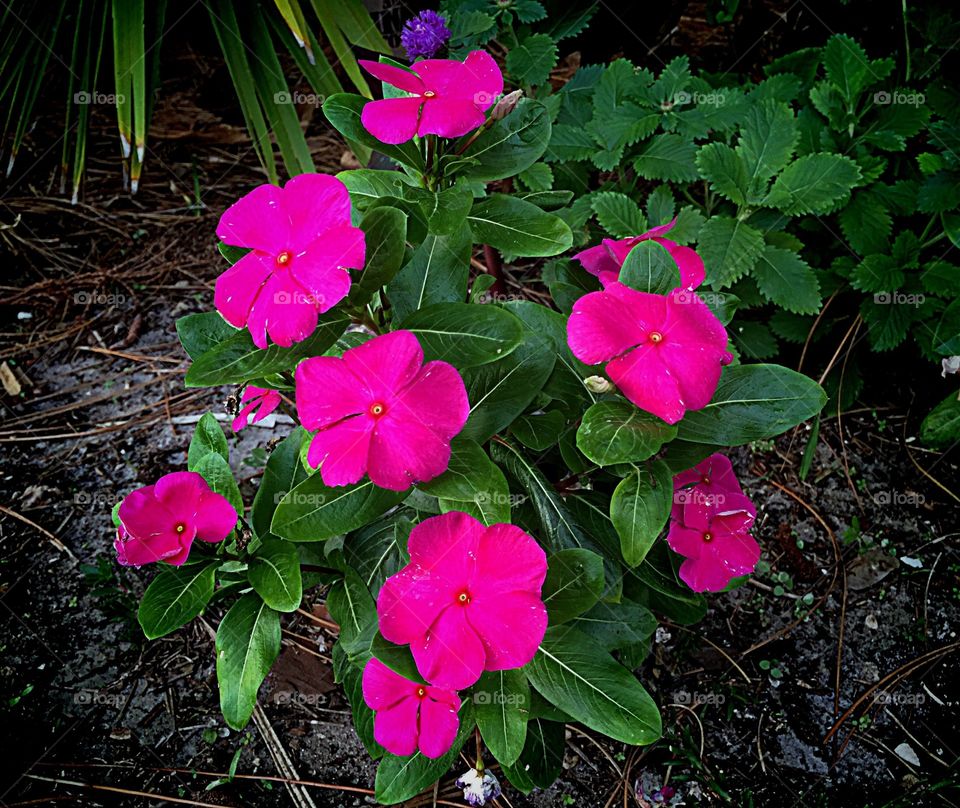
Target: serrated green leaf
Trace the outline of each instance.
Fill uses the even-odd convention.
[[[697,153],[696,164],[701,176],[708,181],[713,191],[739,205],[745,204],[750,179],[747,174],[746,164],[736,152],[724,143],[711,143],[702,147]]]
[[[849,199],[851,191],[860,180],[860,171],[856,163],[848,158],[837,154],[818,153],[801,157],[786,167],[774,183],[763,204],[780,210],[789,215],[828,213],[840,207]]]
[[[655,136],[644,150],[634,161],[633,165],[638,174],[646,179],[657,179],[675,182],[691,182],[700,178],[695,165],[696,148],[694,144],[675,134],[666,133]]]
[[[599,192],[591,195],[591,206],[601,226],[614,238],[629,238],[643,233],[646,229],[646,222],[638,205],[625,194],[618,192]]]
[[[753,268],[752,275],[761,293],[781,308],[795,313],[806,314],[818,312],[821,304],[818,281],[816,275],[806,262],[793,251],[767,245]]]
[[[723,216],[715,216],[706,221],[700,231],[698,250],[704,261],[708,283],[716,288],[721,289],[735,282],[753,267],[765,249],[763,233],[737,219]]]
[[[558,59],[558,49],[555,41],[549,35],[541,33],[527,37],[519,45],[509,48],[506,63],[507,70],[520,85],[539,86],[546,82]]]

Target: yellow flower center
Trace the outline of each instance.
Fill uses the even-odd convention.
[[[186,525],[182,523],[178,523],[180,524],[177,524],[175,529],[178,534],[182,534],[186,529]]]
[[[431,98],[435,97],[436,93],[432,90],[428,90],[423,93],[423,97],[426,98]]]
[[[379,417],[383,415],[386,409],[384,404],[378,402],[371,405],[369,410],[370,414],[375,417]]]
[[[652,331],[648,336],[650,342],[657,344],[663,341],[663,334],[657,331]]]
[[[280,266],[284,266],[288,264],[292,259],[292,254],[289,250],[284,250],[277,255],[276,260],[276,264]]]
[[[706,531],[703,535],[703,541],[708,542],[712,541],[713,537],[711,533]]]

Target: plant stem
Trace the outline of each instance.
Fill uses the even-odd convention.
[[[488,272],[495,279],[490,288],[490,292],[494,294],[501,294],[505,293],[505,287],[503,277],[502,260],[498,251],[494,248],[488,245],[483,245],[485,261]]]

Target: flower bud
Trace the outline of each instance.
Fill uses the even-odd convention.
[[[465,801],[472,806],[483,806],[489,801],[495,799],[501,795],[501,788],[496,778],[488,771],[481,772],[472,768],[459,777],[456,782],[457,787],[463,789]]]
[[[960,373],[960,356],[951,356],[942,359],[942,377],[945,378],[949,374],[956,374]]]
[[[611,392],[615,390],[615,386],[608,380],[600,376],[591,376],[584,380],[585,387],[592,393],[599,394]]]
[[[492,120],[500,120],[504,118],[514,110],[523,94],[522,90],[518,89],[501,98],[497,103],[492,111],[491,116]]]

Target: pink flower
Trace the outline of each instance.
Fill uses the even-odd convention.
[[[692,248],[682,246],[671,240],[662,237],[663,233],[667,232],[675,226],[678,219],[674,218],[671,222],[654,228],[638,236],[620,240],[604,239],[600,245],[580,252],[574,256],[589,273],[598,277],[604,286],[617,280],[622,266],[631,250],[642,241],[651,240],[663,246],[675,261],[679,269],[682,287],[688,290],[696,289],[705,279],[704,262]]]
[[[126,566],[141,566],[148,563],[165,561],[177,567],[186,561],[194,538],[209,542],[220,542],[228,536],[237,523],[237,512],[227,499],[211,490],[202,476],[194,472],[175,472],[161,477],[155,484],[132,491],[121,503],[118,513],[120,524],[114,546],[118,554],[118,562]]]
[[[308,337],[316,327],[319,313],[326,312],[346,296],[352,283],[347,268],[361,269],[365,261],[364,232],[350,224],[350,197],[344,184],[332,176],[306,174],[291,179],[283,188],[268,184],[261,185],[237,201],[222,215],[217,230],[218,237],[227,244],[252,250],[218,278],[215,288],[215,305],[225,320],[236,328],[248,327],[255,346],[266,349],[268,337],[283,348]]]
[[[404,143],[417,135],[435,134],[448,138],[456,138],[474,130],[485,122],[485,112],[503,91],[503,78],[499,66],[489,54],[480,50],[471,52],[463,62],[455,60],[424,60],[413,65],[409,71],[387,64],[365,60],[358,61],[373,76],[411,95],[373,101],[364,106],[361,117],[362,125],[381,142],[392,144]]]
[[[233,432],[238,432],[249,423],[255,423],[264,419],[279,406],[281,399],[280,393],[275,390],[251,386],[245,387],[241,400],[241,404],[246,404],[240,410],[232,423]],[[249,417],[256,409],[256,411],[251,420]]]
[[[694,292],[677,288],[665,296],[636,291],[617,282],[611,282],[604,291],[589,293],[576,302],[568,322],[568,343],[575,356],[587,364],[607,362],[606,373],[633,404],[672,424],[677,423],[687,411],[701,409],[709,403],[719,381],[722,365],[732,362],[732,355],[726,351],[727,337],[725,329],[710,310]]]
[[[399,756],[409,756],[419,749],[425,757],[436,759],[443,756],[452,746],[459,728],[458,711],[462,702],[454,690],[419,684],[403,677],[375,658],[371,658],[364,668],[362,682],[364,700],[369,708],[375,712],[374,725],[374,739],[389,752]]]
[[[377,604],[381,632],[386,639],[397,644],[409,644],[420,674],[433,685],[458,689],[473,685],[485,670],[504,670],[522,667],[534,657],[547,626],[547,613],[540,595],[547,569],[545,553],[533,538],[514,525],[499,523],[488,528],[464,512],[451,512],[426,519],[412,530],[409,540],[410,563],[383,584]]]
[[[711,507],[723,509],[729,494],[743,495],[743,491],[734,473],[730,460],[723,454],[715,453],[698,464],[692,469],[685,470],[674,477],[674,503],[672,511],[672,518],[681,522],[684,505],[695,503]],[[755,518],[756,514],[751,502],[750,512]]]
[[[423,365],[423,351],[416,337],[409,331],[397,331],[374,338],[343,353],[343,357],[314,357],[301,362],[296,371],[296,403],[301,422],[307,430],[318,430],[308,450],[308,463],[319,468],[325,485],[338,486],[358,482],[366,472],[375,485],[400,492],[416,482],[430,480],[446,470],[450,457],[450,440],[461,431],[469,415],[469,404],[463,380],[453,365],[436,360]]]
[[[683,505],[682,518],[678,521],[672,521],[667,538],[669,546],[676,552],[686,557],[679,570],[680,577],[694,592],[721,591],[735,578],[752,572],[760,556],[760,547],[748,532],[754,521],[755,508],[750,500],[741,494],[727,492],[723,506],[712,506],[696,502]]]

